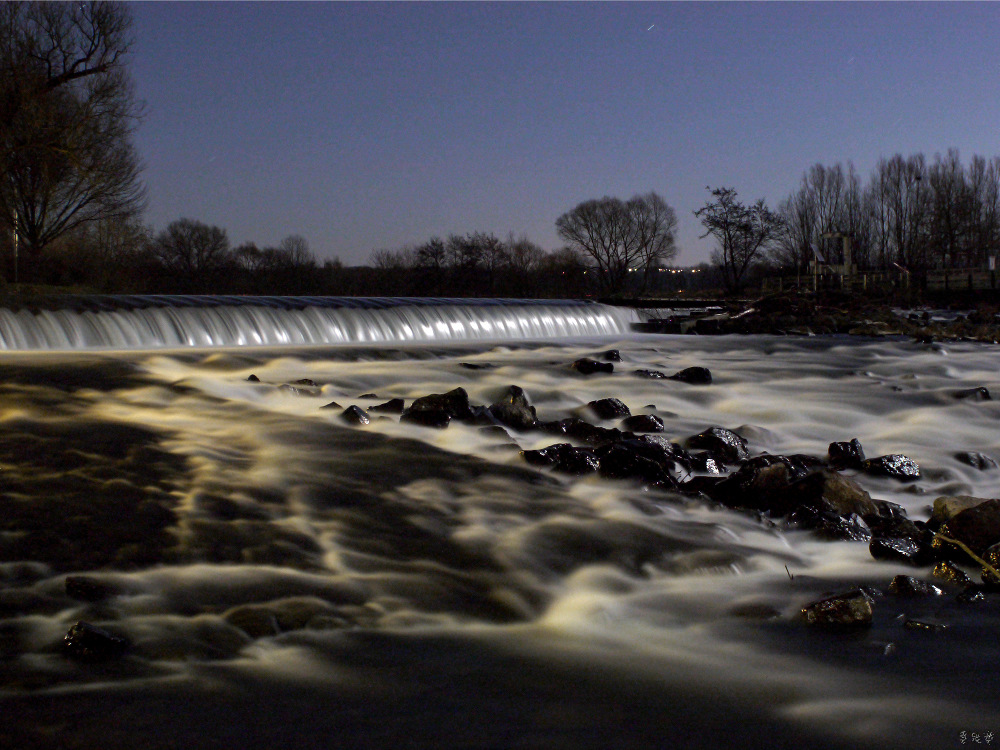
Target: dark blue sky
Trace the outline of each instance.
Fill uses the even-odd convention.
[[[791,192],[811,164],[851,160],[865,179],[881,156],[959,149],[963,158],[1000,155],[1000,3],[133,3],[137,45],[132,64],[139,96],[147,102],[147,116],[137,135],[150,196],[147,220],[157,230],[182,215],[226,228],[233,244],[251,240],[263,247],[295,232],[304,235],[319,258],[339,256],[346,264],[365,262],[372,249],[418,243],[436,235],[482,231],[524,233],[547,250],[558,246],[555,218],[585,199],[657,191],[678,211],[680,264],[705,261],[711,248],[692,212],[708,198],[706,186],[732,186],[748,201],[763,197],[773,207]]]

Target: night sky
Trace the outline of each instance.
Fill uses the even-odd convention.
[[[930,159],[954,146],[963,157],[1000,155],[1000,3],[169,3],[132,3],[136,41],[131,67],[147,115],[136,137],[150,194],[146,220],[156,231],[182,216],[225,227],[232,243],[275,244],[290,233],[302,234],[319,259],[338,257],[348,265],[367,262],[369,252],[472,231],[524,234],[547,250],[557,248],[554,220],[583,200],[656,191],[678,212],[680,265],[705,261],[711,248],[692,212],[709,198],[706,186],[732,186],[749,202],[763,196],[773,208],[795,188],[809,165],[852,161],[865,181],[881,156],[922,152]]]

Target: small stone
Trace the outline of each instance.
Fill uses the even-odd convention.
[[[648,484],[659,486],[673,487],[675,483],[672,478],[662,465],[641,455],[637,451],[631,450],[629,446],[619,443],[598,452],[599,464],[599,469],[602,476],[613,479],[636,479]]]
[[[810,506],[802,506],[791,513],[787,519],[792,526],[810,530],[821,538],[835,540],[868,542],[872,536],[871,531],[863,519],[857,514],[853,513],[845,517],[830,511],[820,511]]]
[[[930,596],[939,596],[944,593],[940,588],[934,585],[913,577],[904,575],[896,575],[889,584],[889,591],[894,594],[907,597]]]
[[[614,369],[614,365],[609,362],[601,362],[587,358],[582,358],[575,361],[571,364],[571,368],[583,375],[590,375],[596,373],[611,373]]]
[[[112,634],[103,629],[80,620],[68,631],[63,641],[63,652],[71,658],[82,661],[101,661],[122,655],[128,649],[128,641],[123,637]]]
[[[371,420],[368,414],[358,406],[353,405],[346,408],[340,415],[341,420],[352,425],[369,425]]]
[[[973,585],[969,585],[955,597],[956,601],[960,603],[978,603],[986,600],[986,594],[980,587]]]
[[[993,571],[1000,572],[1000,543],[993,545],[985,551],[982,557],[984,561],[991,567],[983,566],[981,574],[982,582],[991,588],[996,588],[1000,587],[1000,578]],[[989,568],[992,567],[992,572]]]
[[[869,550],[872,557],[879,560],[898,562],[903,562],[916,567],[922,567],[932,561],[933,557],[931,550],[910,537],[874,537],[869,546]]]
[[[902,481],[914,481],[920,478],[919,465],[907,457],[899,454],[891,454],[862,462],[861,469],[866,473],[876,476],[887,476]]]
[[[318,387],[317,383],[312,380],[307,378],[303,378],[292,382],[292,385],[311,387]]]
[[[495,365],[487,363],[475,363],[463,362],[458,365],[466,369],[474,370],[491,369],[495,367]]]
[[[704,367],[694,366],[680,371],[669,377],[669,379],[678,381],[694,385],[706,385],[712,383],[712,375],[709,369]]]
[[[664,431],[664,425],[662,419],[654,415],[636,415],[625,418],[620,424],[620,427],[624,430],[636,433],[658,433]]]
[[[819,626],[834,627],[865,627],[871,625],[873,615],[872,598],[860,589],[847,593],[831,597],[814,602],[802,608],[802,615],[807,624]]]
[[[937,623],[933,623],[917,620],[908,619],[904,623],[904,628],[910,630],[928,632],[938,632],[947,629],[948,625]]]
[[[248,382],[260,382],[260,381],[259,377],[254,374],[251,374],[247,379]]]
[[[664,373],[660,371],[644,369],[639,369],[632,372],[634,376],[650,379],[667,379],[668,376]]]
[[[522,455],[530,465],[550,466],[553,470],[572,475],[581,475],[596,472],[600,467],[599,461],[592,449],[582,448],[577,448],[567,443],[559,443],[540,449],[522,451]]]
[[[468,395],[464,388],[459,387],[442,394],[430,394],[414,400],[404,414],[424,411],[429,412],[445,412],[451,418],[463,421],[470,421],[473,417]]]
[[[330,402],[319,408],[324,409],[343,409],[342,405],[335,401]]]
[[[623,402],[616,398],[604,398],[588,402],[588,405],[599,418],[606,420],[631,416],[630,410]]]
[[[609,350],[603,353],[602,359],[609,362],[622,362],[620,351],[615,349],[613,350]]]

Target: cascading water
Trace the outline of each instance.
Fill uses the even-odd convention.
[[[182,311],[224,311],[198,335],[178,334],[170,350],[120,333],[119,350],[64,351],[66,338],[45,351],[0,353],[0,747],[24,748],[547,748],[573,750],[692,748],[936,748],[1000,744],[1000,689],[996,683],[998,600],[959,603],[953,594],[911,600],[884,592],[897,573],[929,578],[930,569],[874,560],[863,542],[829,541],[705,501],[623,480],[562,475],[528,465],[519,452],[557,442],[550,434],[454,422],[444,430],[419,425],[371,407],[462,387],[473,404],[491,404],[517,383],[544,421],[578,415],[609,429],[586,404],[613,396],[638,413],[661,417],[668,439],[680,441],[713,425],[735,428],[755,453],[824,455],[830,442],[858,438],[871,454],[903,453],[921,464],[919,482],[853,475],[873,497],[897,503],[919,521],[937,495],[995,496],[999,469],[956,460],[962,450],[1000,459],[999,401],[954,398],[964,388],[1000,389],[1000,350],[982,345],[837,338],[659,336],[627,332],[624,319],[596,305],[567,305],[561,313],[609,315],[610,329],[566,341],[515,325],[496,341],[439,337],[413,344],[399,314],[459,313],[462,306],[368,301],[364,308],[180,299],[165,313],[162,299],[88,299],[67,320],[107,313],[141,319],[145,310],[192,326]],[[312,309],[381,314],[385,339],[361,338],[356,346],[190,346],[184,342],[232,342],[248,308],[307,319]],[[805,603],[861,584],[881,589],[870,629],[823,633],[804,626],[798,613]],[[59,644],[78,620],[127,639],[127,649],[106,659],[68,658]],[[637,371],[671,372],[697,365],[712,370],[710,386],[643,377]],[[613,372],[583,377],[569,363],[619,349]],[[340,414],[353,404],[369,411],[371,424],[349,427]],[[918,616],[948,627],[923,631],[904,628],[905,619]],[[525,305],[526,315],[556,314],[549,305]],[[480,304],[495,316],[510,305]]]
[[[516,339],[548,339],[625,333],[635,316],[631,311],[599,304],[562,300],[488,300],[413,298],[139,296],[86,296],[55,299],[49,310],[44,306],[0,307],[0,350],[126,349],[353,344]]]

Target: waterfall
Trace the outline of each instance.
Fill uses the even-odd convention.
[[[585,301],[561,300],[307,297],[271,297],[140,295],[107,296],[91,295],[43,298],[0,306],[0,350],[156,349],[161,348],[269,346],[503,340],[560,339],[584,336],[610,336],[628,332],[635,317],[634,311]]]

